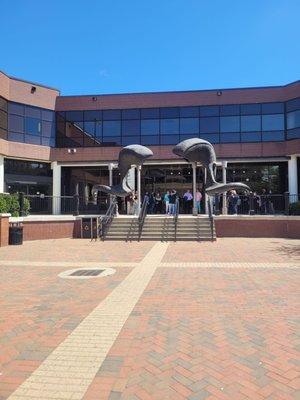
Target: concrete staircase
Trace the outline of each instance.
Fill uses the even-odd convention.
[[[155,216],[147,216],[145,220],[140,240],[181,241],[207,241],[216,240],[216,236],[214,222],[213,225],[213,237],[211,231],[211,223],[208,216],[201,216],[197,217],[189,216],[178,216],[177,231],[175,236],[175,226],[173,217]],[[139,227],[137,217],[117,217],[119,218],[114,218],[106,234],[105,240],[120,240],[131,241],[139,239]]]

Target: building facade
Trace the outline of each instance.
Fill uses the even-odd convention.
[[[253,189],[259,193],[264,189],[275,194],[290,193],[296,201],[299,190],[300,138],[300,81],[283,86],[255,88],[175,92],[72,96],[60,96],[59,90],[10,77],[0,71],[0,192],[14,192],[21,191],[28,195],[62,197],[68,198],[78,193],[81,199],[82,213],[101,212],[106,209],[108,200],[105,195],[100,195],[96,202],[91,196],[91,187],[97,183],[107,184],[118,183],[119,176],[116,164],[121,147],[130,144],[142,144],[152,148],[154,155],[143,167],[141,173],[141,191],[163,192],[175,188],[180,194],[188,189],[193,190],[193,175],[196,175],[197,186],[202,190],[205,174],[200,166],[196,169],[173,154],[172,149],[178,142],[188,138],[199,137],[209,141],[214,145],[219,163],[218,180],[250,182]],[[61,201],[52,202],[53,213],[64,212]]]

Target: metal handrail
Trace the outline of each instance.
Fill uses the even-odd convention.
[[[103,241],[105,237],[108,229],[115,215],[116,208],[117,204],[117,200],[115,196],[112,200],[110,205],[104,217],[101,218],[100,223],[100,231],[99,235]]]
[[[145,219],[145,218],[147,214],[147,209],[149,200],[146,195],[139,213],[138,220],[139,230],[138,241],[140,240],[142,232]]]
[[[211,232],[211,239],[213,242],[214,238],[214,221],[212,212],[212,208],[211,199],[208,195],[208,213],[210,222]]]
[[[175,203],[175,211],[173,219],[174,225],[174,238],[176,242],[177,236],[177,227],[178,223],[179,207],[179,199],[177,196]]]

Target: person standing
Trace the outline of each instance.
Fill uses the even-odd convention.
[[[184,193],[183,197],[184,213],[187,214],[190,212],[190,208],[193,197],[189,189]]]
[[[228,199],[228,214],[232,215],[236,215],[237,213],[238,201],[239,203],[239,197],[236,191],[235,190],[231,190]]]
[[[155,213],[159,213],[160,215],[162,212],[162,198],[160,192],[157,192],[155,196]]]
[[[174,215],[175,213],[176,194],[176,191],[174,190],[172,190],[170,195],[169,196],[169,213],[170,215]]]
[[[167,191],[164,196],[164,199],[163,199],[165,203],[165,207],[166,213],[167,214],[171,213],[169,211],[169,205],[170,193],[171,192]]]
[[[196,205],[197,213],[200,214],[201,212],[201,205],[202,195],[199,189],[198,188],[195,195],[196,201]]]

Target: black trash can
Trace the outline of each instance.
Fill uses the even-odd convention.
[[[9,229],[9,245],[22,245],[23,243],[23,225],[20,223],[11,223]]]

